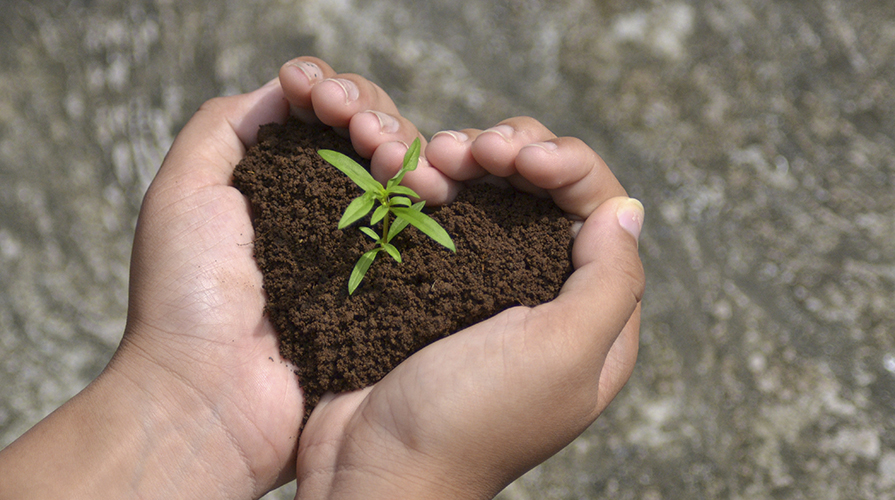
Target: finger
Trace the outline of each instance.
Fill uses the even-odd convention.
[[[515,160],[515,168],[519,175],[531,184],[547,191],[558,206],[575,219],[584,220],[602,203],[611,198],[626,195],[625,191],[602,159],[580,139],[569,137],[563,137],[546,141],[529,144],[520,149]]]
[[[420,137],[424,151],[427,143],[414,125],[400,114],[391,98],[377,85],[358,75],[337,73],[328,65],[318,58],[302,57],[286,63],[281,69],[280,74],[293,114],[307,122],[320,122],[338,129],[347,129],[354,148],[361,156],[371,159],[373,175],[383,182],[392,176],[401,168],[404,152],[413,139]],[[433,172],[424,172],[429,167],[424,165],[419,171],[405,178],[405,184],[418,187],[427,194],[420,195],[441,199],[451,198],[459,190],[459,186]],[[381,145],[394,143],[378,152]]]
[[[474,141],[482,131],[478,129],[466,129],[458,131],[442,131],[435,134],[430,141],[426,150],[426,157],[432,166],[450,178],[462,182],[481,178],[488,175],[488,171],[478,163],[472,153],[472,145]]]
[[[311,96],[311,90],[317,82],[335,76],[336,72],[324,61],[314,57],[304,56],[289,61],[280,68],[279,76],[284,92],[290,104],[290,113],[307,123],[320,123],[313,111]]]
[[[540,142],[555,138],[554,134],[537,120],[529,117],[516,117],[501,122],[496,126],[485,130],[476,137],[471,146],[471,152],[477,163],[491,174],[501,177],[510,177],[518,173],[515,163],[519,151],[525,146],[534,142]]]
[[[535,341],[544,343],[542,353],[551,353],[562,359],[571,379],[580,376],[579,383],[592,385],[591,377],[601,371],[608,354],[626,328],[636,328],[639,324],[638,308],[644,289],[644,275],[638,252],[637,240],[643,220],[643,207],[638,201],[624,197],[607,200],[585,222],[573,246],[572,257],[575,270],[555,300],[537,307],[533,311],[533,332],[549,332],[550,336],[541,333]],[[618,352],[630,356],[635,349],[620,347]],[[628,337],[623,341],[629,346],[632,339]]]
[[[229,183],[234,166],[244,157],[246,149],[256,143],[258,129],[263,124],[274,122],[284,123],[288,115],[288,105],[278,80],[274,79],[256,91],[236,96],[214,98],[204,103],[179,133],[164,161],[156,180],[185,175],[196,175],[197,187],[214,184],[225,185]]]
[[[356,114],[350,119],[349,130],[351,141],[357,153],[365,158],[372,158],[377,148],[383,144],[391,142],[398,142],[408,145],[416,138],[420,138],[425,149],[425,139],[419,135],[417,128],[407,119],[399,115],[394,115],[375,110],[366,110]],[[395,172],[400,170],[403,153],[397,162],[393,162]]]
[[[338,128],[347,128],[353,116],[362,111],[373,110],[393,115],[399,115],[397,108],[389,96],[376,84],[358,75],[350,74],[339,74],[335,76],[319,81],[311,88],[311,99],[314,112],[318,119],[324,124]]]
[[[632,375],[636,360],[639,346],[640,313],[641,307],[639,303],[630,319],[608,352],[599,376],[597,399],[591,418],[595,418],[601,414],[616,396]]]
[[[288,62],[281,67],[279,75],[287,98],[292,108],[292,114],[308,122],[320,122],[336,128],[347,128],[353,116],[362,111],[373,110],[395,115],[399,114],[394,102],[378,85],[359,75],[346,73],[341,75],[320,59],[312,57],[299,57]]]
[[[421,156],[416,169],[407,173],[401,183],[414,191],[429,205],[443,205],[453,200],[462,187],[461,183],[450,178],[431,165],[425,156]],[[408,146],[402,142],[392,142],[381,145],[375,152],[371,160],[371,172],[377,180],[384,183],[396,174],[401,167]]]
[[[426,156],[433,167],[449,178],[469,185],[480,182],[488,182],[503,186],[511,186],[522,191],[545,197],[549,195],[546,190],[539,188],[517,173],[513,173],[505,177],[499,177],[491,173],[478,163],[472,152],[472,146],[476,139],[483,131],[476,129],[466,129],[461,131],[444,131],[437,133],[433,137],[426,150]],[[506,175],[505,171],[499,171],[499,175]]]

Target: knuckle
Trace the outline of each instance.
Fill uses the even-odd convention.
[[[200,105],[197,112],[199,113],[216,115],[222,113],[222,109],[225,107],[227,102],[230,98],[228,97],[214,97],[207,100]]]
[[[625,252],[617,255],[612,265],[616,271],[615,276],[621,281],[619,289],[628,291],[637,303],[641,302],[645,289],[645,271],[638,252]]]

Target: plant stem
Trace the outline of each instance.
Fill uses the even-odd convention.
[[[387,242],[389,232],[390,220],[391,212],[390,211],[385,214],[382,222],[383,226],[382,233],[382,242]]]

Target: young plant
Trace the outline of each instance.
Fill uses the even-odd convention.
[[[409,188],[400,184],[405,174],[417,168],[421,147],[420,139],[415,139],[405,155],[401,170],[384,185],[376,181],[366,169],[344,154],[330,150],[318,150],[319,155],[350,178],[364,193],[352,201],[346,209],[338,224],[339,229],[345,228],[373,211],[370,221],[371,226],[381,222],[380,233],[376,232],[372,227],[360,227],[361,231],[376,242],[376,246],[361,256],[353,268],[348,284],[349,295],[353,294],[378,254],[383,251],[390,255],[396,262],[402,262],[401,253],[391,242],[409,223],[437,242],[452,251],[457,252],[454,243],[445,230],[435,221],[422,211],[425,201],[413,203],[409,197],[419,198],[419,195]]]

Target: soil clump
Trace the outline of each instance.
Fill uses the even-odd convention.
[[[553,299],[572,271],[570,223],[552,201],[483,183],[463,190],[453,203],[426,211],[447,230],[458,247],[455,255],[410,226],[393,240],[404,258],[400,265],[383,252],[378,256],[357,291],[349,297],[346,282],[359,255],[373,248],[373,241],[353,226],[340,231],[336,225],[348,203],[362,193],[353,182],[317,154],[318,149],[340,150],[368,168],[370,164],[355,153],[349,141],[328,129],[291,120],[284,125],[272,124],[261,127],[257,143],[234,170],[233,184],[251,201],[254,231],[254,255],[262,274],[267,300],[266,312],[278,332],[281,355],[294,364],[306,401],[306,418],[324,393],[355,390],[373,384],[410,355],[429,344],[513,306],[534,306]]]

